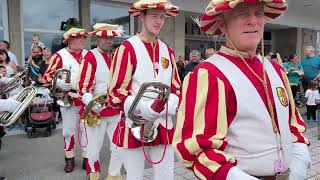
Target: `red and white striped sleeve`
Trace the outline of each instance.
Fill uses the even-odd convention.
[[[111,65],[110,72],[110,77],[108,85],[108,89],[109,95],[108,103],[114,108],[119,109],[123,109],[123,105],[125,100],[130,93],[132,77],[135,70],[136,62],[136,57],[133,48],[129,42],[125,41],[116,51],[113,58]]]
[[[79,78],[78,85],[78,93],[81,98],[83,94],[88,93],[92,93],[94,83],[95,79],[95,74],[97,66],[96,60],[95,57],[91,51],[89,51],[84,58],[81,63],[80,68],[79,75],[78,80]]]
[[[169,54],[171,59],[172,65],[172,70],[173,68],[172,74],[171,89],[171,93],[173,93],[177,95],[179,98],[181,91],[181,80],[180,80],[178,71],[175,60],[175,56],[174,52],[170,47],[169,49]]]
[[[186,76],[183,83],[182,93],[180,97],[176,128],[173,141],[173,145],[177,155],[183,166],[193,171],[196,176],[200,179],[217,179],[221,180],[226,179],[228,173],[231,168],[236,165],[236,159],[231,155],[224,152],[225,149],[228,143],[225,139],[229,126],[234,118],[234,114],[226,112],[232,111],[235,112],[236,101],[235,96],[230,84],[225,83],[226,80],[216,75],[218,71],[214,66],[209,63],[202,63],[191,73]],[[229,110],[229,108],[234,108],[233,110]],[[232,104],[229,104],[230,100]]]
[[[44,84],[50,84],[52,81],[54,77],[54,75],[57,70],[62,68],[62,59],[60,55],[56,53],[57,54],[55,54],[51,57],[49,65],[43,77]]]

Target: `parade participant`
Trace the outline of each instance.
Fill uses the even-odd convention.
[[[109,77],[109,71],[113,55],[112,48],[115,37],[120,37],[124,35],[121,26],[102,23],[98,23],[93,26],[94,32],[91,33],[92,36],[97,37],[97,48],[89,51],[80,65],[80,74],[78,85],[78,93],[82,98],[84,105],[88,105],[89,103],[95,96],[103,94],[108,94],[107,89],[107,84]],[[121,148],[116,148],[116,145],[112,141],[114,131],[120,119],[120,110],[109,107],[103,106],[100,103],[93,108],[94,113],[97,113],[101,118],[101,122],[95,127],[91,127],[87,126],[88,147],[87,148],[88,161],[87,166],[87,171],[90,180],[98,180],[100,176],[100,164],[99,157],[101,149],[103,145],[105,133],[106,131],[109,138],[111,155],[107,179],[113,179],[117,178],[121,179],[121,175],[120,172],[122,164],[122,158],[120,155]]]
[[[68,45],[67,47],[62,49],[52,56],[48,68],[45,73],[42,81],[47,84],[51,83],[54,77],[56,70],[61,69],[66,69],[71,71],[71,82],[67,83],[63,80],[57,79],[57,87],[66,92],[69,92],[73,94],[77,94],[77,79],[79,71],[80,64],[83,58],[87,52],[84,48],[86,40],[88,33],[85,29],[71,27],[70,29],[65,32],[63,36],[64,40]],[[75,153],[74,149],[75,145],[75,139],[77,135],[77,129],[80,129],[81,135],[85,135],[83,131],[83,124],[78,124],[79,115],[79,111],[81,107],[82,103],[81,99],[73,97],[73,104],[69,107],[60,107],[61,112],[62,116],[62,122],[64,142],[65,154],[65,166],[64,170],[68,173],[72,172],[74,168],[74,161]],[[85,148],[82,148],[82,152],[83,160],[82,168],[86,170],[86,165],[87,157]],[[86,137],[81,137],[80,144],[85,145],[86,141]]]
[[[303,180],[306,176],[307,169],[310,163],[310,155],[307,146],[309,142],[302,134],[306,129],[304,122],[296,108],[287,77],[285,72],[277,62],[271,61],[264,57],[262,47],[262,55],[257,51],[257,47],[263,36],[265,20],[274,19],[282,14],[287,8],[286,0],[252,0],[248,1],[228,0],[212,0],[208,6],[201,20],[201,29],[209,34],[218,35],[225,34],[226,44],[221,47],[220,51],[201,64],[186,77],[183,83],[182,94],[180,101],[176,129],[173,142],[178,157],[184,166],[192,171],[200,179],[234,180],[275,179]]]
[[[153,104],[154,100],[143,100],[139,102],[137,111],[140,112],[141,116],[148,121],[155,121],[154,126],[158,131],[158,135],[154,141],[150,143],[142,143],[134,137],[131,131],[132,123],[131,119],[124,120],[119,123],[113,137],[113,141],[118,146],[123,148],[124,165],[127,172],[127,179],[133,180],[139,180],[143,179],[144,166],[145,160],[145,154],[149,154],[151,158],[149,162],[153,164],[153,178],[157,180],[162,179],[172,180],[174,175],[173,171],[174,165],[174,152],[171,144],[174,131],[171,116],[176,114],[180,86],[180,82],[178,73],[174,58],[174,54],[173,50],[160,40],[158,36],[164,24],[165,17],[172,17],[178,15],[178,7],[171,4],[171,2],[166,0],[141,0],[133,4],[129,11],[130,14],[135,17],[139,17],[142,23],[142,28],[141,32],[125,41],[117,50],[111,66],[112,77],[109,83],[109,104],[114,108],[124,109],[125,114],[128,115],[128,111],[134,100],[140,87],[144,82],[155,81],[159,81],[171,87],[171,93],[168,102],[168,106],[167,110],[169,115],[167,123],[165,110],[160,113],[156,112],[151,108],[151,104]],[[148,152],[144,151],[144,146],[148,146]],[[158,162],[150,162],[152,161],[160,161]]]

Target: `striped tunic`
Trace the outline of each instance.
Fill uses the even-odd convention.
[[[122,109],[123,111],[123,106],[124,102],[129,95],[131,95],[131,89],[132,79],[136,69],[139,68],[144,68],[142,67],[136,67],[137,62],[136,55],[137,52],[135,52],[131,44],[126,40],[117,50],[113,59],[111,67],[111,72],[112,76],[109,82],[109,103],[112,107]],[[135,139],[129,130],[130,128],[125,127],[125,122],[121,121],[116,129],[115,134],[113,140],[114,143],[121,147],[130,148],[135,148],[141,146],[141,142]],[[178,73],[174,58],[174,54],[173,50],[169,47],[169,54],[171,59],[173,70],[172,74],[171,87],[171,92],[179,96],[181,84]],[[145,38],[138,34],[139,37],[143,42],[153,63],[155,64],[159,64],[159,48],[158,41],[150,42]],[[168,143],[167,134],[167,130],[160,125],[158,128],[159,132],[158,138],[150,144],[145,145],[153,145],[164,144]],[[174,128],[169,131],[169,142],[170,144],[173,136]],[[155,66],[154,76],[156,76],[158,72]]]
[[[93,90],[95,86],[96,80],[96,72],[98,68],[104,68],[102,67],[98,67],[96,58],[93,53],[89,51],[84,58],[85,59],[81,62],[80,69],[78,85],[78,94],[81,98],[83,94],[88,93],[93,93]],[[121,112],[120,111],[119,109],[114,109],[110,107],[106,108],[98,114],[102,117],[108,116],[112,116],[117,114]],[[109,56],[105,53],[98,49],[104,59],[103,59],[107,65],[110,70],[111,62],[111,61],[113,57],[113,53]],[[109,77],[105,74],[99,74],[99,76],[104,77]],[[80,111],[81,115],[84,109],[84,105]],[[104,73],[109,73],[106,68]],[[106,93],[107,91],[107,87],[105,87]],[[106,81],[108,80],[107,78]]]
[[[186,76],[183,85],[179,106],[177,123],[173,143],[177,155],[184,166],[193,171],[198,178],[203,179],[226,179],[229,169],[237,164],[236,158],[231,154],[225,152],[228,145],[226,138],[229,128],[235,119],[238,107],[235,92],[223,72],[222,72],[210,62],[203,62],[191,73]],[[297,142],[309,144],[309,142],[302,134],[306,129],[304,122],[295,106],[288,80],[284,71],[276,62],[271,62],[276,70],[277,74],[281,79],[288,93],[289,99],[289,118],[288,120],[293,142]],[[267,97],[261,83],[252,73],[242,61],[241,59],[236,56],[234,51],[223,46],[218,54],[228,59],[241,70],[250,81],[258,93],[267,109]],[[262,64],[257,57],[252,58],[244,57],[251,68],[262,78],[263,70]],[[269,79],[267,76],[267,81],[270,99],[275,113],[275,103]],[[248,129],[239,129],[239,131],[248,131]],[[275,116],[276,123],[278,126],[278,120]],[[252,144],[260,143],[262,142],[252,142]],[[249,137],[238,137],[241,138],[251,138]],[[215,59],[218,61],[222,59]]]
[[[49,65],[43,77],[43,83],[49,85],[51,85],[52,80],[53,82],[55,72],[59,69],[61,69],[63,64],[62,63],[63,61],[61,56],[57,53],[56,53],[51,57]],[[75,59],[80,64],[82,60],[82,51],[78,53],[71,51],[67,49],[70,53]],[[73,98],[74,103],[77,107],[78,106],[82,105],[82,101],[78,98]]]

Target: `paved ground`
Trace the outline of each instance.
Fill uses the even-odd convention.
[[[85,171],[81,170],[81,164],[82,162],[80,156],[76,159],[76,167],[74,172],[70,174],[65,174],[63,170],[64,163],[63,150],[63,142],[61,134],[61,130],[58,129],[53,133],[51,137],[40,137],[33,139],[28,139],[23,131],[11,131],[3,140],[3,148],[0,152],[0,175],[6,175],[8,180],[80,180],[84,180],[86,175]],[[317,176],[320,178],[320,141],[317,140],[317,128],[313,126],[308,128],[306,135],[312,143],[310,149],[312,157],[312,166],[308,173],[308,180],[315,180]],[[195,179],[192,173],[181,167],[176,162],[175,169],[175,179],[178,180]],[[105,144],[103,151],[108,153],[101,153],[102,165],[102,173],[105,175],[109,157],[109,152]],[[147,180],[151,179],[152,170],[149,165],[145,171],[145,179]],[[78,156],[80,154],[78,150],[77,152]],[[105,143],[108,144],[107,139]]]

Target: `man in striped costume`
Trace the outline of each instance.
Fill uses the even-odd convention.
[[[263,36],[265,20],[274,19],[282,14],[287,8],[286,0],[212,0],[208,6],[201,20],[201,29],[207,33],[213,35],[225,34],[226,43],[217,54],[212,56],[201,64],[191,73],[185,77],[179,106],[177,124],[173,142],[178,157],[183,165],[194,172],[199,179],[230,180],[278,179],[303,180],[306,176],[306,172],[310,162],[310,156],[307,146],[309,142],[302,134],[306,129],[304,122],[296,108],[292,95],[289,82],[283,69],[275,62],[269,61],[257,52],[257,47]]]
[[[55,72],[59,69],[66,69],[71,71],[71,82],[67,84],[64,80],[58,79],[57,83],[57,87],[66,92],[70,95],[72,95],[73,104],[69,107],[61,107],[63,133],[64,141],[65,156],[65,160],[66,164],[64,169],[66,173],[72,172],[74,168],[74,161],[75,153],[74,149],[75,145],[75,139],[77,136],[77,129],[81,129],[80,130],[81,135],[85,135],[81,132],[83,129],[83,124],[79,122],[79,112],[82,102],[77,96],[77,85],[79,69],[80,64],[83,58],[87,52],[84,48],[86,40],[88,34],[85,29],[77,28],[72,28],[65,32],[63,36],[68,45],[67,47],[62,49],[52,56],[49,66],[44,75],[43,79],[43,83],[47,84],[51,83],[54,77]],[[83,163],[82,168],[85,169],[86,165],[87,157],[86,150],[83,146],[82,153],[83,158]],[[86,140],[85,137],[80,137],[82,143],[80,144],[84,145]]]
[[[168,123],[166,123],[166,116],[165,110],[160,113],[155,112],[150,106],[155,100],[143,100],[139,102],[137,113],[140,113],[143,118],[149,121],[155,121],[154,126],[160,132],[153,142],[143,144],[132,135],[131,129],[133,122],[129,118],[119,122],[112,141],[118,146],[124,148],[124,165],[127,171],[127,179],[133,180],[139,180],[143,179],[144,165],[145,160],[143,146],[146,146],[152,161],[159,161],[163,155],[166,146],[166,150],[162,162],[153,165],[154,171],[153,177],[157,180],[162,179],[173,180],[174,154],[171,144],[174,131],[171,116],[176,114],[180,86],[180,82],[174,58],[174,51],[157,38],[164,23],[166,17],[176,16],[178,12],[178,7],[173,5],[168,0],[142,0],[133,4],[133,7],[129,9],[129,13],[133,16],[138,16],[142,23],[142,28],[141,32],[124,42],[117,50],[111,67],[112,77],[109,83],[109,103],[112,107],[123,109],[126,115],[135,98],[140,87],[144,82],[155,81],[159,81],[168,85],[171,89],[171,93],[168,102]]]
[[[89,103],[96,95],[107,94],[107,84],[109,77],[109,70],[113,56],[112,49],[114,38],[123,36],[122,28],[117,25],[114,25],[102,23],[98,23],[93,27],[95,31],[91,33],[92,36],[97,37],[97,48],[89,51],[80,65],[78,88],[79,89],[78,93],[82,98],[83,104],[88,105]],[[87,131],[88,143],[87,152],[88,156],[87,171],[90,180],[98,180],[100,175],[100,169],[99,154],[104,142],[105,131],[107,132],[110,142],[111,157],[109,167],[109,174],[107,179],[121,179],[120,172],[122,164],[121,148],[116,148],[116,145],[112,141],[112,137],[115,129],[120,119],[120,110],[98,104],[92,109],[93,113],[97,113],[101,118],[100,124],[96,127],[91,127],[87,126]],[[81,109],[84,110],[85,106]]]

